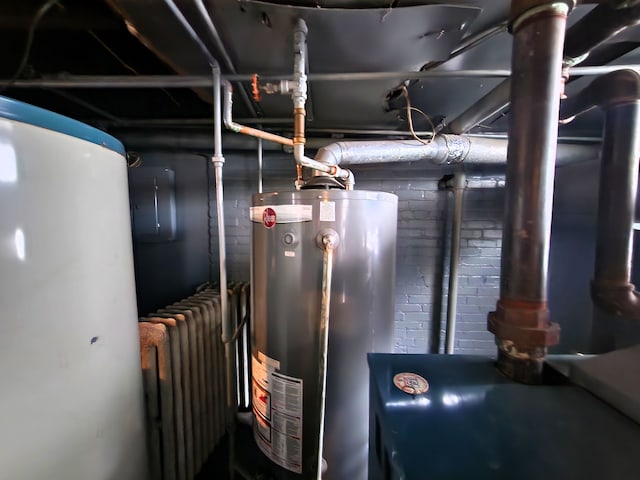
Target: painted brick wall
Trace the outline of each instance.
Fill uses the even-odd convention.
[[[452,194],[436,190],[439,176],[417,180],[398,179],[394,180],[358,179],[357,188],[393,192],[399,196],[397,265],[395,319],[395,351],[399,353],[422,353],[442,351],[448,275],[449,223]],[[456,353],[475,353],[494,354],[493,336],[486,331],[486,314],[494,308],[499,292],[500,254],[503,195],[503,189],[486,189],[482,190],[469,190],[465,193],[457,322]],[[255,182],[235,177],[225,181],[225,212],[229,279],[249,279],[250,228],[249,215],[250,195],[256,191]],[[291,179],[272,179],[266,178],[263,191],[272,191],[292,188]],[[213,220],[210,225],[216,237],[217,228]]]

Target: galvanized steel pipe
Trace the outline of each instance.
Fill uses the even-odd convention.
[[[447,301],[447,311],[445,335],[445,354],[453,354],[455,350],[455,338],[457,309],[458,287],[459,280],[458,275],[460,252],[461,231],[463,212],[464,191],[466,187],[466,178],[465,174],[460,172],[455,174],[452,189],[454,201],[454,208],[452,224],[450,258],[449,279]]]
[[[17,80],[11,84],[11,88],[58,88],[81,89],[117,89],[140,88],[211,88],[211,78],[206,75],[66,75],[48,76],[43,78]],[[511,69],[475,69],[473,70],[443,70],[337,73],[307,73],[307,81],[341,82],[346,81],[407,80],[416,79],[443,78],[506,78],[511,76]],[[623,65],[611,65],[576,67],[567,69],[569,76],[599,76],[622,68],[631,69],[640,69],[640,64],[627,64]],[[240,74],[225,74],[222,78],[226,81],[251,81],[254,75]],[[287,75],[267,75],[260,75],[261,81],[272,82],[290,79]],[[10,79],[0,79],[0,87],[7,85]],[[253,119],[251,121],[267,123],[269,119]]]

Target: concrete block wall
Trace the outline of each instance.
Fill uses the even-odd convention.
[[[448,277],[449,223],[452,200],[451,194],[437,189],[438,176],[420,179],[387,179],[359,178],[357,187],[361,189],[389,191],[399,196],[395,319],[395,353],[424,353],[442,351]],[[468,190],[465,194],[457,322],[456,353],[495,354],[495,347],[492,335],[486,331],[486,314],[494,308],[499,292],[501,230],[503,210],[503,189]],[[256,192],[255,181],[237,177],[225,180],[225,213],[229,279],[249,279],[250,232],[249,209],[251,195]],[[292,179],[273,179],[265,178],[264,191],[273,191],[292,188]],[[215,246],[217,229],[214,219],[211,223]]]

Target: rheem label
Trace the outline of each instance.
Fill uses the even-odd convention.
[[[267,228],[269,229],[273,228],[276,224],[276,213],[274,209],[269,207],[268,207],[263,210],[262,221],[263,225]]]

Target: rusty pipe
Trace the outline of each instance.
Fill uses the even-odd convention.
[[[605,125],[600,179],[594,278],[591,285],[592,300],[597,307],[612,314],[640,321],[640,294],[630,280],[633,249],[633,227],[637,190],[640,149],[640,135],[638,131],[640,124],[640,104],[637,100],[610,105],[606,109]]]
[[[605,121],[601,160],[594,276],[591,286],[591,294],[594,304],[602,310],[615,315],[633,319],[640,319],[640,294],[631,282],[631,265],[633,250],[633,226],[636,204],[640,146],[640,74],[634,70],[620,70],[597,78],[576,96],[564,101],[560,112],[561,118],[566,120],[597,107],[605,109]]]
[[[550,322],[547,304],[547,274],[550,239],[554,173],[558,131],[558,113],[562,83],[562,56],[566,21],[569,8],[565,2],[553,2],[528,9],[514,17],[511,29],[513,35],[511,101],[512,108],[509,120],[509,141],[507,154],[505,214],[501,263],[501,277],[500,296],[496,310],[488,315],[488,329],[495,334],[498,348],[497,367],[510,378],[525,383],[540,383],[543,363],[547,347],[559,342],[559,326]],[[522,12],[528,0],[513,0],[511,12]]]
[[[330,306],[332,283],[333,259],[334,250],[339,245],[339,237],[337,232],[329,229],[321,233],[318,239],[319,246],[323,251],[323,266],[321,307],[320,318],[319,378],[320,392],[320,422],[318,444],[318,452],[317,479],[320,480],[322,475],[322,463],[326,401],[328,356],[329,323],[330,317]]]

